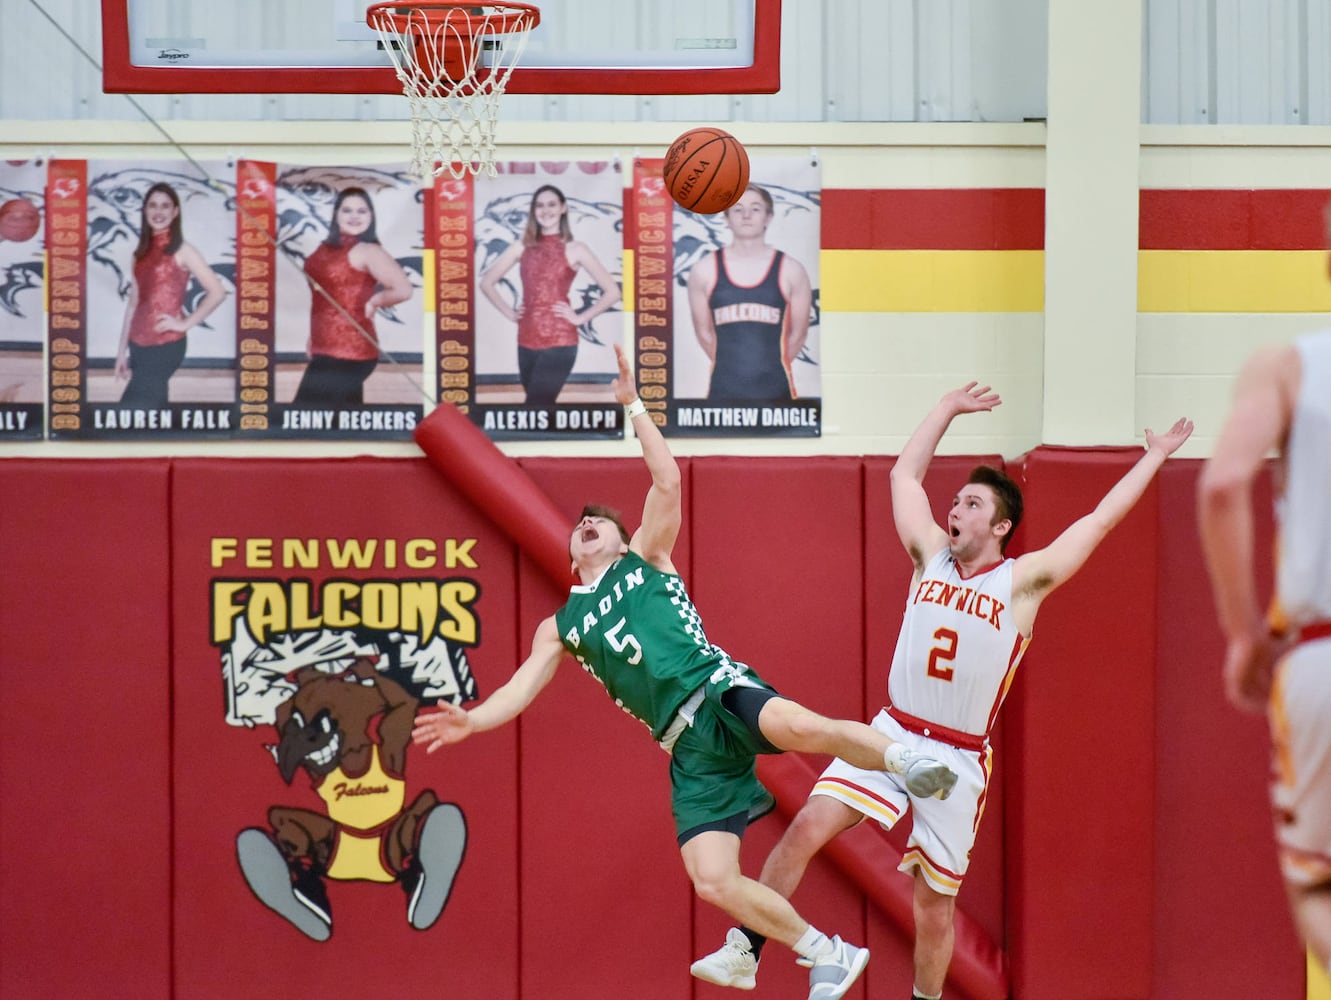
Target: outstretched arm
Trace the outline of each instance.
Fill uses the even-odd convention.
[[[1044,548],[1021,556],[1014,567],[1013,585],[1019,628],[1028,633],[1036,609],[1045,596],[1072,576],[1085,562],[1097,546],[1137,503],[1166,459],[1178,449],[1193,431],[1193,422],[1181,417],[1166,434],[1158,434],[1146,429],[1146,452],[1134,465],[1107,493],[1092,512],[1077,520]]]
[[[443,746],[459,742],[475,733],[493,729],[513,719],[527,707],[554,676],[564,651],[558,635],[555,619],[552,615],[540,623],[534,635],[530,654],[509,680],[478,706],[470,711],[442,700],[438,706],[439,711],[418,716],[412,730],[412,743],[425,746],[426,753],[431,753]]]
[[[616,398],[628,411],[652,480],[645,502],[640,525],[630,541],[630,549],[657,568],[667,572],[674,572],[671,555],[682,521],[682,495],[680,470],[663,436],[639,399],[635,381],[622,347],[616,343],[614,347],[619,373],[612,386]]]
[[[941,439],[954,417],[963,413],[988,411],[1001,404],[1001,398],[988,387],[972,382],[943,396],[913,433],[890,472],[894,522],[903,545],[918,570],[948,541],[945,531],[935,522],[923,482],[928,466]]]
[[[1253,485],[1269,453],[1283,446],[1292,415],[1300,374],[1299,356],[1294,348],[1286,347],[1258,352],[1244,366],[1237,381],[1232,409],[1200,478],[1198,488],[1198,520],[1203,553],[1211,582],[1219,623],[1227,641],[1224,675],[1226,694],[1235,706],[1260,712],[1264,708],[1271,667],[1278,648],[1270,637],[1260,605],[1255,578]]]

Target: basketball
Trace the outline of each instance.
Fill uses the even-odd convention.
[[[724,211],[735,203],[745,191],[749,176],[749,160],[744,146],[731,134],[713,127],[699,127],[684,132],[669,147],[663,164],[663,178],[672,198],[683,208],[701,214],[712,214]]]
[[[15,242],[24,242],[34,237],[40,226],[40,213],[37,207],[24,198],[16,198],[7,201],[0,205],[0,239]]]

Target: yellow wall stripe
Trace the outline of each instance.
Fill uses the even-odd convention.
[[[1043,312],[1044,251],[960,251],[916,250],[822,250],[820,256],[821,309],[831,312]],[[1327,280],[1327,251],[1177,250],[1139,250],[1138,312],[1151,313],[1278,313],[1331,312],[1331,281]],[[627,249],[623,253],[622,310],[634,311],[634,253]],[[424,256],[426,311],[433,310],[433,254]]]
[[[1307,1000],[1331,1000],[1331,980],[1312,952],[1307,950]]]
[[[824,311],[857,312],[1043,312],[1044,251],[1034,250],[981,251],[971,250],[913,250],[823,250],[820,257],[821,307]]]
[[[821,310],[843,312],[1043,312],[1043,251],[961,251],[912,249],[908,250],[822,250],[820,254]],[[626,313],[634,310],[634,252],[626,248],[623,253],[622,308]]]
[[[1139,252],[1138,311],[1146,313],[1197,312],[1242,313],[1331,312],[1331,283],[1327,279],[1327,253],[1322,250],[1257,251],[1253,250],[1159,250]]]

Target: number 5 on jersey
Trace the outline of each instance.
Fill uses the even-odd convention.
[[[625,659],[629,665],[636,665],[642,658],[643,653],[640,643],[632,633],[628,633],[621,638],[619,634],[626,623],[626,618],[621,617],[619,621],[605,633],[606,639],[615,651],[622,654],[626,649],[631,648],[635,651]]]

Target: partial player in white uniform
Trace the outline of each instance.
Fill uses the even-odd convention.
[[[1297,339],[1293,345],[1261,351],[1252,357],[1239,375],[1233,408],[1199,483],[1199,520],[1202,542],[1227,648],[1224,675],[1228,697],[1238,707],[1256,711],[1268,708],[1274,747],[1271,793],[1281,868],[1296,923],[1306,945],[1324,967],[1331,965],[1331,516],[1331,330]],[[1268,616],[1261,612],[1254,572],[1252,487],[1270,452],[1278,451],[1283,487],[1277,506],[1278,533],[1275,599]]]
[[[1040,602],[1078,570],[1109,531],[1132,509],[1166,459],[1191,435],[1192,422],[1181,418],[1163,435],[1146,430],[1146,453],[1101,500],[1095,510],[1073,523],[1045,548],[1008,560],[1003,553],[1022,516],[1022,496],[1016,484],[999,470],[979,466],[956,494],[945,527],[935,523],[923,483],[928,464],[954,416],[989,410],[1000,404],[999,396],[973,382],[944,396],[912,435],[891,473],[893,517],[901,540],[915,567],[888,685],[888,703],[872,725],[894,739],[946,762],[960,777],[947,800],[912,796],[900,783],[836,760],[823,774],[810,797],[767,859],[760,880],[788,897],[795,891],[811,858],[832,838],[868,817],[890,828],[913,807],[914,819],[908,850],[900,867],[915,877],[915,997],[939,998],[952,953],[955,897],[964,877],[984,805],[993,759],[988,736],[1028,643]],[[726,982],[727,972],[757,965],[743,933],[731,931],[723,948],[694,964],[694,974],[713,982]]]

